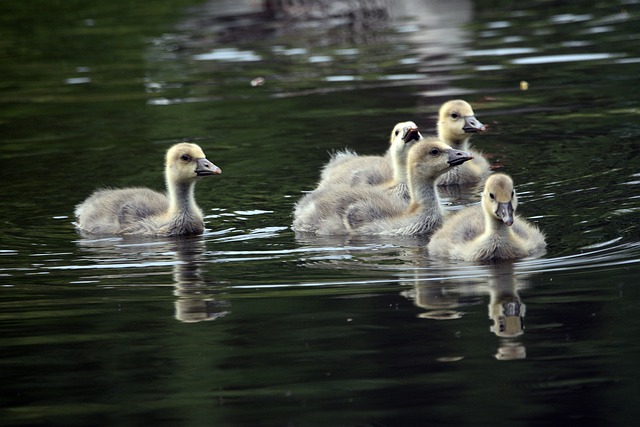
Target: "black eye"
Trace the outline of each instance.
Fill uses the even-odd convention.
[[[180,159],[185,162],[187,162],[191,160],[191,157],[189,155],[185,154],[184,154],[180,156]]]
[[[489,197],[493,200],[495,199],[495,195],[493,193],[489,193]]]
[[[440,150],[436,148],[432,148],[429,152],[430,155],[435,156],[439,155],[440,154]]]
[[[395,136],[398,136],[400,132],[400,130],[396,130],[395,132]]]
[[[451,116],[454,120],[455,119],[459,118],[459,114],[457,112],[453,112],[452,114],[451,112]]]

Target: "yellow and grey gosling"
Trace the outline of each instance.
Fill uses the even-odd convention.
[[[543,255],[546,249],[544,234],[534,225],[515,214],[518,202],[512,179],[506,174],[493,174],[487,179],[480,204],[464,208],[447,219],[439,230],[434,233],[427,247],[430,256],[471,261],[490,261],[514,259]]]
[[[103,189],[95,191],[91,196],[77,206],[75,212],[77,229],[83,234],[106,235],[134,235],[167,236],[201,234],[204,230],[203,214],[194,199],[194,189],[196,181],[203,177],[220,174],[221,170],[207,159],[199,145],[188,143],[180,143],[171,147],[166,154],[165,169],[166,195],[146,188]]]
[[[337,185],[344,184],[354,186],[359,185],[372,186],[377,185],[394,186],[399,184],[406,183],[406,155],[413,144],[423,138],[414,122],[408,121],[398,123],[394,126],[389,139],[389,148],[384,156],[372,155],[361,156],[350,150],[338,151],[322,169],[320,181],[317,188],[322,189]]]

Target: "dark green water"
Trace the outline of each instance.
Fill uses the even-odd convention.
[[[148,425],[187,426],[220,425],[634,425],[638,416],[640,271],[640,145],[639,141],[640,7],[632,1],[570,2],[537,1],[443,2],[397,1],[387,14],[354,14],[352,19],[266,19],[258,2],[165,0],[152,2],[27,1],[1,3],[0,24],[0,426]],[[349,146],[363,153],[382,153],[390,130],[398,121],[413,120],[426,135],[434,131],[436,110],[445,99],[466,98],[490,131],[473,139],[495,168],[514,177],[520,196],[519,212],[537,223],[546,233],[549,251],[542,259],[492,265],[429,261],[420,242],[412,240],[297,238],[289,228],[294,201],[313,187],[329,151]],[[163,151],[182,139],[197,142],[224,174],[199,182],[196,192],[208,229],[204,236],[186,239],[81,239],[73,228],[73,207],[97,187],[139,185],[162,189]],[[503,333],[491,318],[504,305],[524,318],[510,317]],[[466,195],[448,194],[451,210]],[[259,76],[265,84],[250,85]]]

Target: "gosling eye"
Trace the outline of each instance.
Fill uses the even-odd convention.
[[[489,195],[490,199],[495,200],[495,195],[493,193],[489,193]]]
[[[190,156],[186,154],[182,154],[180,157],[180,161],[181,160],[185,162],[187,162],[191,161],[191,157]]]
[[[400,131],[401,130],[395,130],[395,131],[394,135],[397,136],[399,135]]]
[[[439,155],[440,154],[440,150],[436,148],[432,148],[429,152],[430,155],[435,156]]]
[[[451,116],[453,119],[457,119],[459,118],[459,114],[457,112],[453,112],[452,111]]]

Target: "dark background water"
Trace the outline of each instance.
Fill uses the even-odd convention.
[[[267,14],[258,1],[33,1],[0,4],[0,320],[0,425],[559,425],[632,425],[640,413],[635,398],[638,380],[640,195],[638,80],[640,69],[640,6],[632,1],[569,2],[542,1],[368,1],[303,3]],[[290,229],[292,206],[304,191],[312,189],[331,150],[347,146],[366,154],[383,152],[389,131],[397,121],[414,120],[426,134],[434,133],[437,107],[450,98],[466,98],[490,131],[473,139],[497,170],[513,175],[520,197],[519,212],[545,230],[550,249],[542,259],[492,265],[431,261],[418,240],[297,238]],[[97,187],[139,185],[162,189],[163,152],[182,139],[197,142],[224,174],[199,182],[196,192],[208,229],[204,236],[185,239],[81,239],[73,228],[73,207]],[[492,328],[496,311],[504,303],[523,314],[525,329],[508,334]],[[464,197],[447,194],[448,209],[457,209]]]

